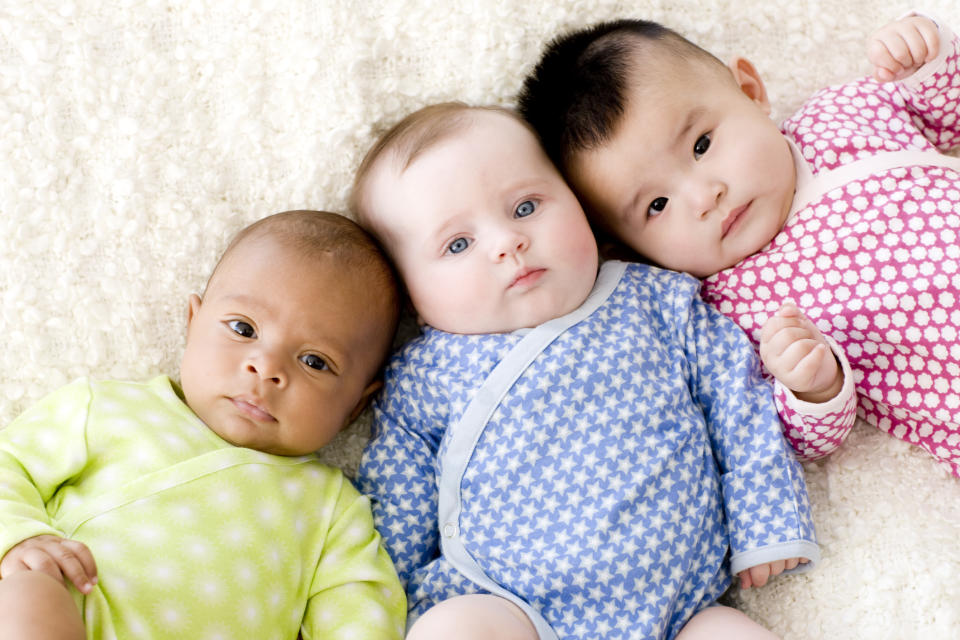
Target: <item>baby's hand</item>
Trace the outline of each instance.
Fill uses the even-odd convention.
[[[793,304],[788,302],[784,304],[776,314],[767,320],[762,330],[759,350],[762,362],[774,377],[795,394],[800,399],[808,402],[819,403],[832,399],[839,393],[843,385],[843,373],[826,340],[813,323]]]
[[[809,560],[805,558],[791,558],[791,559],[775,561],[770,563],[754,566],[742,571],[738,575],[742,588],[747,589],[753,586],[761,587],[765,585],[770,578],[780,574],[786,570],[791,570],[795,568],[800,564],[806,564]]]
[[[873,76],[879,83],[902,79],[914,73],[920,66],[936,58],[939,50],[939,39],[937,26],[929,19],[921,16],[909,16],[888,24],[874,32],[869,39],[867,51],[869,60],[874,66]]]
[[[41,535],[23,540],[6,552],[0,564],[0,579],[18,571],[31,570],[43,572],[63,582],[64,578],[68,579],[83,593],[90,593],[97,580],[96,564],[88,547],[80,542],[51,535]]]

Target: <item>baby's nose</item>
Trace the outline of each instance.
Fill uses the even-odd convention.
[[[494,254],[494,258],[498,261],[525,251],[529,245],[529,239],[525,234],[513,232],[509,232],[504,234],[500,241],[495,248]]]

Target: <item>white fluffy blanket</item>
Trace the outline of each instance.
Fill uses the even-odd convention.
[[[80,375],[139,379],[178,369],[188,293],[198,290],[231,233],[268,213],[295,208],[344,209],[352,172],[374,135],[407,111],[427,103],[455,98],[474,103],[508,103],[551,34],[597,20],[623,16],[649,17],[673,26],[723,57],[741,52],[754,61],[765,76],[778,118],[786,115],[819,86],[865,73],[864,39],[875,28],[913,7],[899,0],[591,0],[419,0],[372,2],[349,0],[5,0],[0,5],[0,346],[0,424],[4,424],[44,393]],[[839,454],[806,468],[825,559],[816,571],[734,597],[739,606],[786,638],[953,639],[960,635],[960,485],[918,451],[860,424]],[[367,432],[363,418],[326,451],[330,461],[352,469]],[[960,5],[954,0],[929,0],[923,8],[960,28]]]

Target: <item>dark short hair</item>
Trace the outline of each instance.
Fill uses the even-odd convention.
[[[221,263],[234,248],[251,239],[263,237],[271,237],[283,242],[294,250],[306,253],[330,253],[339,261],[350,267],[368,267],[376,269],[379,264],[385,260],[379,247],[370,235],[354,221],[342,215],[326,211],[308,210],[292,210],[273,214],[260,219],[241,229],[233,238],[221,257]]]
[[[623,19],[595,24],[557,37],[548,44],[537,65],[525,80],[517,101],[520,114],[536,131],[547,154],[561,170],[565,170],[571,157],[578,152],[596,148],[609,140],[625,111],[629,85],[643,45],[648,44],[685,59],[707,60],[722,65],[718,59],[672,30],[655,22],[636,19]]]

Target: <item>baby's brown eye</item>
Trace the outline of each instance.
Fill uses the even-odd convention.
[[[709,149],[711,141],[709,135],[705,134],[697,139],[694,146],[694,154],[698,157],[703,155]]]
[[[256,337],[256,332],[250,324],[241,320],[232,320],[227,323],[230,329],[237,334],[243,337],[250,338]]]
[[[664,210],[668,202],[668,198],[664,197],[658,197],[651,202],[649,206],[646,214],[650,217],[656,216]]]
[[[322,371],[330,368],[324,359],[314,354],[306,354],[299,359],[309,367],[319,371]]]

